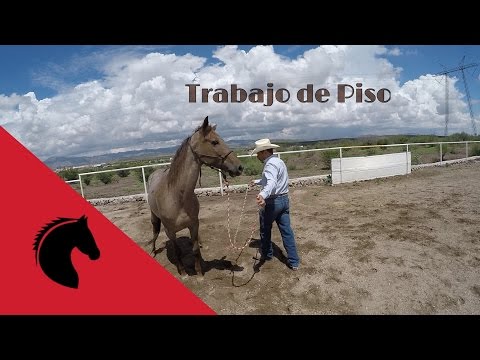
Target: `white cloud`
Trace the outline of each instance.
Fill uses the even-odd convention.
[[[396,47],[388,50],[388,55],[394,56],[398,56],[402,55],[402,51],[398,48]]]
[[[408,81],[401,87],[398,80],[401,69],[395,67],[386,59],[386,55],[401,55],[398,48],[388,49],[382,46],[329,46],[311,48],[293,60],[274,52],[274,46],[257,46],[246,52],[235,46],[218,47],[212,55],[213,62],[194,54],[179,55],[158,51],[140,55],[131,48],[126,51],[116,48],[104,53],[90,54],[86,63],[101,74],[97,79],[82,83],[57,86],[62,91],[55,97],[38,100],[34,94],[0,96],[0,123],[40,158],[45,159],[54,155],[78,155],[175,145],[179,143],[197,127],[207,115],[218,125],[217,131],[226,139],[255,139],[265,137],[276,139],[314,139],[371,134],[422,133],[444,134],[445,93],[443,80],[428,75]],[[290,100],[284,104],[274,101],[271,107],[248,101],[241,103],[214,103],[210,92],[206,103],[202,102],[201,88],[210,89],[224,88],[229,92],[233,83],[249,92],[253,88],[260,88],[267,92],[267,83],[273,83],[273,92],[283,88],[290,92]],[[457,79],[451,77],[449,96],[450,132],[463,131],[470,132],[470,121],[465,100],[455,86]],[[382,87],[390,91],[392,100],[387,103],[356,103],[355,95],[342,103],[338,102],[338,84],[343,84],[364,90],[373,87],[375,96]],[[324,87],[331,93],[328,102],[301,103],[296,99],[297,91],[312,83],[314,91]],[[199,85],[196,103],[189,103],[187,84],[191,84],[194,78]],[[85,65],[80,59],[66,69],[76,70]],[[53,84],[57,78],[43,75]],[[65,69],[55,74],[65,73]]]

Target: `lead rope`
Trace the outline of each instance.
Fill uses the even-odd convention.
[[[249,245],[253,237],[253,234],[256,228],[256,224],[257,218],[252,224],[250,236],[242,247],[238,247],[234,244],[236,244],[236,240],[243,216],[246,202],[250,185],[248,185],[246,190],[241,212],[238,223],[237,228],[233,239],[233,241],[231,237],[230,226],[230,198],[228,188],[229,186],[227,182],[226,188],[227,198],[227,230],[230,244],[232,249],[236,250],[243,251],[243,249]]]
[[[236,285],[234,281],[235,272],[234,270],[234,266],[238,266],[238,260],[243,252],[244,249],[249,245],[253,238],[253,234],[256,228],[257,219],[254,219],[251,230],[250,237],[248,238],[243,246],[239,247],[236,246],[236,240],[241,223],[243,216],[246,202],[250,186],[248,183],[246,190],[242,208],[238,224],[233,240],[232,240],[231,236],[230,227],[230,198],[228,188],[229,186],[227,181],[226,185],[227,201],[227,231],[231,248],[235,250],[239,250],[239,253],[237,257],[234,262],[235,263],[232,267],[232,285],[236,287],[242,286],[248,284],[253,278],[256,272],[256,270],[249,279],[245,283],[240,285]],[[259,249],[257,249],[257,253],[255,257],[254,266],[255,270],[255,263],[258,258],[258,253]]]

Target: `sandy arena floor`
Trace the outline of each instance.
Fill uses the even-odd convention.
[[[172,262],[170,245],[162,228],[157,245],[166,249],[156,256],[156,260],[219,314],[480,314],[480,161],[475,162],[415,170],[409,175],[334,186],[322,185],[290,189],[291,219],[301,259],[301,268],[293,273],[284,263],[284,251],[278,229],[274,224],[272,235],[275,245],[275,258],[259,267],[255,258],[258,247],[258,230],[257,207],[254,200],[256,192],[251,191],[247,196],[244,216],[237,236],[236,245],[243,246],[255,226],[252,243],[241,252],[230,247],[227,225],[227,196],[200,197],[200,235],[203,241],[204,277],[195,274],[189,232],[185,230],[177,234],[189,275],[180,276]],[[120,204],[96,206],[108,218],[148,252],[145,242],[151,238],[150,214],[146,202],[133,202]],[[230,199],[231,237],[234,237],[246,194],[231,194]]]

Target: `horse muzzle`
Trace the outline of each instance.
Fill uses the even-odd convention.
[[[235,177],[241,175],[243,171],[243,167],[242,165],[238,165],[234,170],[230,170],[229,168],[228,172],[231,177]]]

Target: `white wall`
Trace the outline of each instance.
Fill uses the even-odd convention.
[[[399,175],[403,175],[411,173],[411,152],[403,152],[401,153],[357,157],[337,158],[331,159],[332,181],[332,185],[343,183]]]

